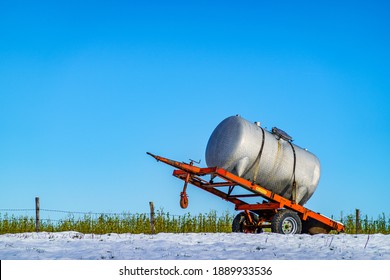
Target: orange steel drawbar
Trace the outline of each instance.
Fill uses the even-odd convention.
[[[333,230],[340,232],[344,232],[344,225],[325,216],[308,209],[265,188],[250,181],[229,172],[222,168],[214,167],[201,168],[193,165],[193,160],[189,163],[179,162],[149,153],[146,153],[159,161],[165,163],[177,169],[172,172],[174,176],[184,181],[184,187],[181,196],[180,204],[182,208],[186,208],[188,204],[188,199],[186,194],[186,190],[188,183],[206,191],[234,204],[236,210],[244,210],[248,215],[249,211],[260,215],[260,223],[269,223],[276,212],[282,209],[289,209],[297,213],[299,217],[302,221],[313,220],[328,229],[328,231]],[[267,200],[260,203],[251,203],[244,201],[246,198],[261,197]],[[205,180],[203,177],[210,174],[212,180]],[[236,193],[240,186],[244,193]]]

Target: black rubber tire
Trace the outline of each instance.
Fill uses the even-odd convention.
[[[271,231],[275,233],[284,234],[300,234],[302,231],[302,224],[301,220],[298,215],[298,214],[291,210],[285,209],[278,211],[273,218],[271,224]]]
[[[245,212],[240,212],[240,213],[236,215],[237,216],[233,219],[232,226],[232,232],[246,232],[245,229],[244,224],[246,219],[245,216]],[[254,222],[257,223],[258,221],[258,216],[255,214],[251,212],[250,213],[251,217]],[[258,227],[254,233],[260,233],[263,231],[260,229]]]

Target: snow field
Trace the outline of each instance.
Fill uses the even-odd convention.
[[[390,235],[375,234],[371,235],[349,235],[345,234],[333,235],[283,235],[271,233],[254,234],[232,233],[189,233],[183,234],[161,233],[155,235],[137,234],[106,234],[102,235],[90,234],[84,234],[71,232],[47,233],[49,232],[10,234],[0,235],[0,259],[5,260],[390,260]]]

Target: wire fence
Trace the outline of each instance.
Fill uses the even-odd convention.
[[[36,208],[26,208],[18,209],[14,208],[0,209],[0,233],[11,233],[21,231],[54,231],[73,230],[80,231],[84,233],[102,233],[115,232],[122,233],[126,232],[133,233],[183,232],[231,232],[231,226],[235,215],[227,212],[217,217],[216,211],[210,211],[209,213],[199,214],[194,216],[189,213],[178,215],[160,210],[155,211],[152,201],[150,204],[150,212],[146,213],[114,212],[76,211],[40,208],[39,205],[39,198],[37,198]],[[377,219],[369,219],[367,215],[363,216],[358,208],[354,214],[344,215],[341,214],[339,221],[345,225],[345,233],[364,234],[380,233],[385,234],[390,234],[390,218],[384,214],[379,215]]]
[[[72,215],[76,214],[81,215],[117,215],[119,216],[124,215],[149,214],[149,212],[140,213],[120,212],[122,213],[116,212],[104,212],[84,211],[74,211],[66,210],[46,209],[42,209],[41,207],[40,211],[43,212],[59,213]],[[0,215],[1,213],[24,212],[32,212],[37,210],[35,209],[30,208],[22,209],[13,209],[9,208],[7,209],[0,209]],[[162,214],[178,217],[183,216],[183,214],[171,214],[162,210],[156,210],[158,211],[164,213]]]
[[[43,214],[47,213],[46,217],[52,213],[57,214],[66,214],[69,218],[69,216],[82,215],[120,215],[117,213],[100,213],[94,212],[88,211],[90,212],[72,211],[66,210],[46,209],[39,209],[40,213]],[[24,209],[0,209],[0,214],[7,215],[7,217],[12,217],[18,219],[23,219],[27,216],[31,217],[35,215],[36,209],[28,208]],[[52,221],[60,221],[64,219],[55,219],[51,218],[47,217],[49,218],[40,218],[41,221],[49,220]]]
[[[155,211],[153,202],[149,203],[150,209],[150,213],[134,213],[124,212],[120,213],[110,212],[75,211],[40,208],[39,202],[39,198],[36,198],[36,207],[19,209],[14,208],[0,209],[0,234],[5,233],[14,233],[32,231],[46,231],[50,232],[57,231],[78,231],[84,233],[145,233],[172,232],[231,232],[231,224],[234,216],[228,213],[218,217],[216,211],[212,211],[194,216],[189,213],[182,215],[171,214],[162,210]]]
[[[43,209],[39,209],[41,215],[46,213],[45,218],[40,217],[39,221],[61,222],[70,218],[77,219],[77,218],[81,219],[87,217],[98,217],[102,216],[115,217],[141,216],[150,215],[150,212],[137,213],[123,212],[106,212],[84,211],[72,211],[68,210],[48,209]],[[12,217],[15,219],[24,219],[27,217],[32,217],[35,215],[36,209],[30,208],[20,209],[7,208],[3,209],[0,209],[0,218],[5,216],[9,218]],[[173,214],[169,213],[162,210],[157,210],[158,215],[167,216],[174,218],[179,218],[185,215]],[[54,214],[58,218],[50,218],[48,214]],[[57,214],[64,214],[60,219]]]

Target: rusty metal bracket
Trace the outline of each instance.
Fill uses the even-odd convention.
[[[186,176],[182,192],[180,194],[180,204],[181,208],[186,209],[188,206],[188,197],[186,192],[188,184],[191,178],[191,174],[188,172],[186,175]],[[194,164],[191,161],[190,165]]]

